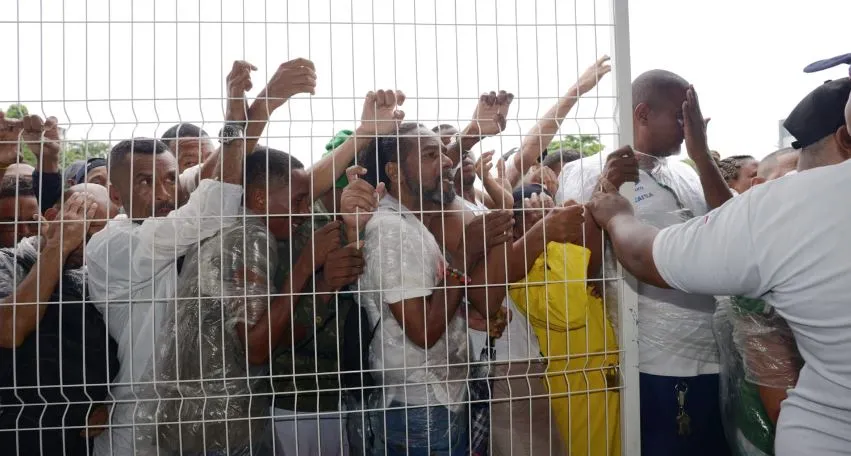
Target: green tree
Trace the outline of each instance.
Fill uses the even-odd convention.
[[[71,141],[63,143],[63,149],[61,163],[62,170],[75,161],[80,160],[86,160],[90,158],[105,158],[110,150],[110,144],[104,142],[98,141],[80,140],[82,141]]]
[[[6,117],[14,119],[21,119],[29,114],[26,106],[22,104],[11,104],[5,114]]]
[[[85,160],[89,158],[105,158],[111,146],[108,143],[97,141],[79,140],[81,141],[63,141],[63,149],[60,161],[60,167],[63,169],[75,161],[80,160]],[[27,106],[22,104],[11,104],[6,111],[5,116],[9,118],[20,119],[29,114]],[[31,165],[35,166],[37,162],[37,157],[26,144],[21,146],[22,161]]]
[[[547,148],[548,152],[563,150],[574,150],[579,151],[581,155],[585,157],[593,155],[603,150],[604,146],[599,140],[598,136],[590,135],[566,135],[560,140],[554,140]]]
[[[22,119],[29,114],[28,109],[24,104],[11,104],[7,109],[5,113],[5,117],[13,119]],[[22,145],[19,152],[21,155],[22,161],[31,165],[35,166],[37,160],[35,156],[31,151],[27,145]]]

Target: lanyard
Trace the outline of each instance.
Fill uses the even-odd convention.
[[[687,218],[691,218],[695,215],[692,209],[685,206],[680,199],[676,192],[669,186],[663,183],[655,177],[649,172],[641,170],[639,171],[644,173],[660,187],[667,191],[673,198],[678,208],[678,212],[681,212],[689,216]]]

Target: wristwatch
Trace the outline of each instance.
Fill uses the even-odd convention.
[[[224,145],[229,145],[235,140],[244,138],[244,126],[239,123],[233,123],[229,122],[221,129],[219,135],[220,139],[220,143]]]

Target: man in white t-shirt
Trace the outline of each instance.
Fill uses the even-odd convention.
[[[488,233],[482,238],[482,227],[464,230],[465,243],[441,246],[427,227],[439,214],[433,208],[451,204],[455,199],[451,160],[437,134],[414,122],[399,125],[398,135],[379,137],[367,149],[376,152],[362,155],[367,172],[363,179],[371,184],[384,183],[388,191],[364,229],[364,252],[365,268],[360,283],[360,300],[376,330],[371,342],[369,361],[384,394],[369,400],[371,426],[374,436],[374,454],[407,455],[443,454],[460,455],[468,452],[468,414],[464,402],[467,396],[468,350],[467,324],[459,311],[465,291],[463,285],[470,285],[476,269],[465,264],[478,254],[475,249],[506,242],[511,223],[510,212],[504,220],[497,216],[484,226]],[[500,227],[502,239],[489,235],[493,226]]]
[[[626,181],[636,181],[634,202],[637,218],[660,229],[702,216],[712,207],[719,205],[732,196],[707,147],[704,121],[693,89],[681,76],[662,70],[653,70],[637,77],[633,83],[635,154],[612,154],[605,161],[600,154],[567,164],[561,173],[556,202],[560,204],[569,200],[588,201],[601,176],[619,186]],[[725,444],[719,404],[718,352],[712,329],[712,318],[715,307],[715,297],[659,288],[647,283],[637,283],[640,373],[642,453],[657,455],[723,455],[729,452]],[[676,158],[683,142],[698,171]]]
[[[851,243],[847,242],[847,223],[851,218],[851,207],[847,200],[851,162],[811,169],[754,188],[707,215],[661,230],[641,222],[633,214],[632,206],[609,182],[603,182],[604,191],[596,192],[589,206],[596,221],[607,230],[620,262],[641,281],[660,287],[707,295],[738,295],[765,300],[789,323],[805,363],[797,384],[782,404],[775,446],[776,455],[851,454],[851,363],[847,354],[851,348],[851,308],[847,299],[851,294]],[[783,124],[797,140],[792,146],[802,150],[798,169],[814,168],[813,164],[831,165],[851,157],[851,138],[842,112],[851,91],[851,80],[844,78],[821,85],[801,101]],[[632,150],[625,148],[618,152],[629,156]]]
[[[369,406],[389,407],[387,411],[372,413],[370,420],[375,437],[375,451],[390,454],[427,454],[429,450],[447,454],[462,454],[467,447],[466,411],[463,404],[466,394],[468,344],[465,322],[458,311],[463,294],[463,275],[446,273],[464,269],[464,252],[444,257],[441,248],[421,220],[422,214],[416,213],[425,201],[435,200],[449,202],[455,199],[454,185],[450,177],[451,160],[445,155],[439,137],[426,128],[413,123],[404,123],[399,128],[399,137],[384,137],[376,139],[374,161],[370,153],[365,179],[372,184],[384,182],[388,193],[381,199],[377,210],[365,227],[364,240],[365,269],[359,287],[369,292],[360,293],[360,300],[376,330],[370,346],[370,367],[380,372],[379,384],[383,384],[384,398],[371,398]]]

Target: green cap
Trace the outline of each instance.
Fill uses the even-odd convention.
[[[355,133],[350,130],[342,130],[337,133],[325,147],[326,151],[323,155],[323,158],[333,153],[333,151],[344,143],[347,139]],[[345,172],[335,183],[335,188],[341,189],[347,187],[348,181]],[[347,166],[351,166],[355,164],[354,161]]]

